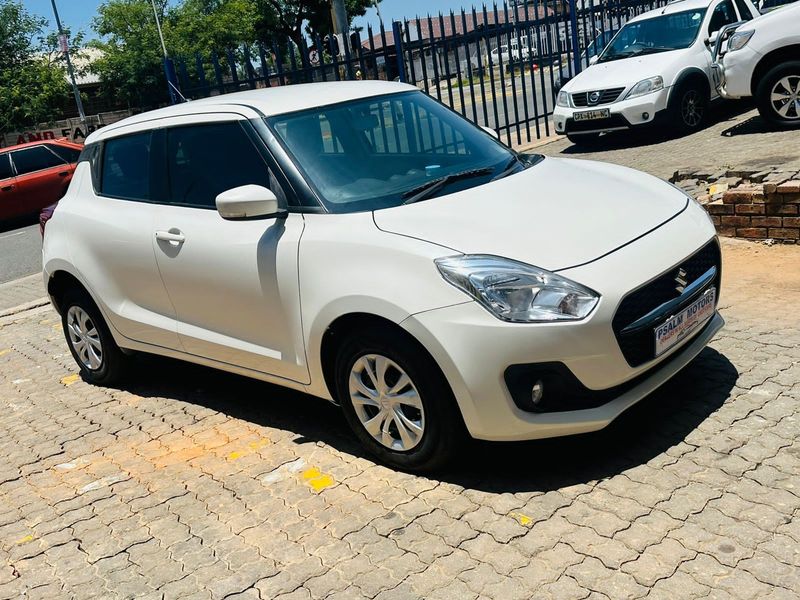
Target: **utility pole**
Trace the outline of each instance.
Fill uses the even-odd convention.
[[[59,42],[66,59],[67,67],[80,119],[82,123],[86,123],[86,117],[79,90],[77,85],[73,68],[70,57],[68,42],[67,36],[63,29],[58,12],[55,0],[51,0],[53,10],[59,34]]]
[[[340,52],[344,53],[345,51],[343,44],[347,44],[348,52],[350,43],[348,31],[349,27],[349,22],[344,2],[344,0],[331,0],[331,11],[334,33],[338,37],[340,37]]]
[[[173,62],[169,57],[166,47],[155,2],[155,0],[151,0],[151,4],[153,9],[159,37],[163,52],[163,62],[170,100],[171,104],[176,104],[178,101],[178,96],[177,79]]]

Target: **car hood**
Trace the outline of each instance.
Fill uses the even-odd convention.
[[[654,177],[628,168],[593,161],[547,158],[541,162],[515,175],[449,195],[374,212],[375,223],[383,231],[417,238],[440,245],[459,253],[497,255],[521,261],[552,271],[561,270],[593,261],[650,232],[684,210],[689,202],[684,193]]]
[[[665,85],[669,86],[672,80],[671,75],[676,69],[676,65],[686,66],[685,50],[676,50],[617,60],[592,65],[571,79],[562,89],[571,93],[589,91],[620,87],[628,89],[640,81],[659,75],[664,76]]]

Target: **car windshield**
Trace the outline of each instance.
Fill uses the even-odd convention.
[[[641,55],[686,48],[692,44],[696,38],[707,9],[703,8],[659,16],[627,24],[619,32],[600,56],[599,62],[604,62]]]
[[[535,162],[520,156],[471,123],[421,92],[413,91],[365,98],[267,118],[267,122],[330,212],[354,212],[380,209],[451,193],[486,183],[502,174],[506,175],[526,167]]]

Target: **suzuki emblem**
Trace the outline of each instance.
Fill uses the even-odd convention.
[[[674,279],[677,285],[675,289],[679,293],[683,293],[689,280],[686,279],[687,273],[683,268],[680,268],[677,273],[676,277]]]

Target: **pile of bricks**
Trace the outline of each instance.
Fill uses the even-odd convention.
[[[708,181],[694,172],[676,173],[673,179],[678,185],[696,197],[707,209],[720,235],[760,240],[772,240],[785,243],[800,243],[800,174],[793,172],[782,172],[778,171],[754,173],[730,171],[714,181]]]

